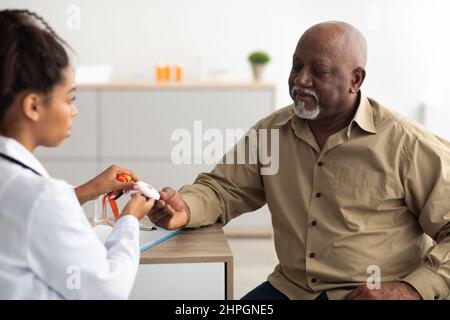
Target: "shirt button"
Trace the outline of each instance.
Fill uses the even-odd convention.
[[[317,198],[320,198],[321,197],[321,193],[319,192],[317,192],[316,195]]]
[[[313,252],[312,251],[309,255],[310,258],[314,258],[315,257],[315,253]]]
[[[318,167],[322,167],[323,166],[323,162],[321,161],[320,160],[317,164]]]
[[[312,226],[316,226],[317,224],[317,223],[314,219],[311,223]]]

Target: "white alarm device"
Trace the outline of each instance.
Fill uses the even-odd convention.
[[[160,196],[157,190],[152,186],[142,181],[137,181],[133,186],[133,190],[139,191],[141,193],[148,198],[153,198],[151,199],[159,200],[160,198]]]

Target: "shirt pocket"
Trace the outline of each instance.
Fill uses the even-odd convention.
[[[358,168],[340,167],[336,167],[333,183],[334,192],[337,204],[342,209],[373,210],[379,207],[387,196],[388,175],[374,171]]]

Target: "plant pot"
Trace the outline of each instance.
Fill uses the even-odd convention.
[[[252,68],[254,80],[258,82],[262,80],[265,68],[265,64],[252,64]]]

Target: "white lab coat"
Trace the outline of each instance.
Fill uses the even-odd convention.
[[[139,262],[139,223],[135,217],[127,216],[120,218],[105,245],[98,240],[78,201],[73,187],[63,181],[51,178],[37,159],[23,146],[15,140],[0,135],[0,152],[19,161],[38,172],[40,175],[0,157],[0,299],[126,299],[132,289]]]

